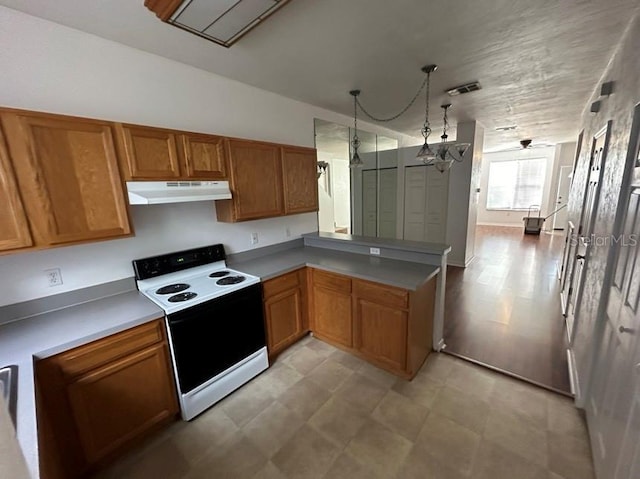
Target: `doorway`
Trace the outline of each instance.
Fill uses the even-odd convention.
[[[553,230],[563,230],[567,227],[568,213],[566,205],[567,205],[568,201],[572,175],[572,166],[561,166],[559,172],[559,177],[555,208],[557,211],[553,218]]]

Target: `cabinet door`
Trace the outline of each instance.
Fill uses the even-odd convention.
[[[226,180],[228,177],[226,152],[223,137],[207,135],[184,134],[181,137],[186,174],[188,178],[219,180]]]
[[[91,240],[112,238],[127,235],[131,232],[114,143],[112,128],[109,123],[55,115],[7,112],[1,115],[9,149],[24,202],[31,224],[36,243],[42,245],[52,245]]]
[[[279,148],[275,145],[256,142],[237,140],[229,140],[229,155],[232,191],[234,210],[234,221],[246,220],[278,216],[283,214],[282,174]]]
[[[284,193],[284,198],[285,214],[290,214],[315,211],[318,211],[317,170],[316,150],[312,149],[302,148],[282,147],[282,162]]]
[[[131,125],[118,125],[118,130],[128,173],[131,179],[152,180],[169,180],[179,178],[181,174],[179,164],[176,133],[170,130]]]
[[[317,336],[340,344],[347,347],[352,347],[352,313],[351,294],[339,292],[335,290],[325,288],[314,284],[313,289],[313,328],[314,332]]]
[[[294,288],[267,299],[264,304],[265,310],[265,316],[269,354],[277,354],[291,344],[296,341],[303,331],[303,311],[301,291],[299,288]]]
[[[408,315],[406,311],[400,310],[396,307],[384,306],[360,297],[356,297],[354,328],[354,347],[372,361],[397,371],[402,371],[406,370],[407,346],[407,335]]]
[[[87,462],[93,464],[125,444],[157,425],[170,420],[178,411],[173,385],[173,379],[170,374],[168,349],[164,343],[159,343],[81,376],[68,386],[68,396],[82,446]]]
[[[27,220],[18,188],[10,161],[2,130],[0,130],[0,203],[2,206],[0,209],[0,251],[10,250],[27,247],[33,244]]]

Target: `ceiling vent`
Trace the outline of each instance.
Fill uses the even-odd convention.
[[[517,125],[510,125],[508,126],[496,127],[495,130],[498,131],[512,131],[517,129]]]
[[[160,19],[171,24],[226,47],[230,46],[276,11],[286,4],[290,0],[145,0],[145,6],[155,13]]]
[[[481,84],[477,81],[476,81],[462,85],[446,90],[447,93],[451,96],[456,96],[476,91],[481,89]]]

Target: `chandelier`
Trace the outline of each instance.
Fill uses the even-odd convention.
[[[352,90],[348,93],[354,97],[354,134],[351,142],[352,152],[349,163],[350,168],[359,167],[363,164],[358,151],[361,144],[357,132],[357,112],[358,108],[370,119],[377,122],[390,122],[404,114],[415,102],[426,86],[425,101],[425,120],[421,132],[424,139],[424,143],[418,152],[416,158],[429,166],[435,166],[441,173],[449,170],[454,162],[462,162],[465,153],[469,147],[470,143],[447,143],[447,132],[449,128],[447,112],[451,104],[442,105],[444,112],[442,142],[435,150],[429,145],[428,139],[432,131],[429,120],[430,80],[430,74],[437,70],[437,64],[422,66],[421,71],[425,74],[425,78],[417,92],[407,105],[399,113],[387,118],[379,118],[369,113],[362,105],[359,100],[360,90]]]

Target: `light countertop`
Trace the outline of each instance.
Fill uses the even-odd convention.
[[[164,316],[163,311],[150,301],[136,291],[104,298],[10,323],[0,326],[0,366],[15,364],[19,366],[18,377],[17,435],[32,477],[38,478],[38,458],[33,365],[35,359],[42,359],[70,349]]]
[[[229,265],[235,269],[254,275],[266,280],[293,270],[306,266],[376,282],[411,290],[416,290],[439,272],[439,267],[425,264],[338,251],[328,249],[305,246],[270,254],[261,258],[236,261],[229,261]]]

